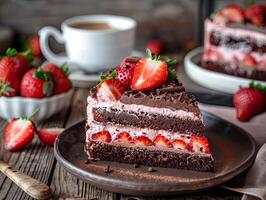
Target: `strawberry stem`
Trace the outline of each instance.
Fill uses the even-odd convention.
[[[256,83],[253,81],[248,85],[252,88],[254,88],[260,90],[264,92],[266,92],[266,86],[265,86],[260,83]]]
[[[13,56],[17,54],[18,53],[16,49],[14,48],[8,48],[6,51],[6,56]]]
[[[40,110],[39,106],[38,108],[35,109],[33,113],[32,113],[30,117],[26,117],[30,120],[32,120],[32,119]]]
[[[153,58],[151,50],[147,48],[146,51],[146,57],[149,58],[153,59]]]
[[[32,53],[32,50],[30,49],[28,49],[24,51],[17,54],[21,55],[26,58],[29,63],[32,63],[34,59],[34,58],[31,53]]]
[[[71,75],[70,74],[70,71],[67,63],[66,62],[64,63],[60,66],[63,71],[63,73],[67,76]]]
[[[5,83],[0,81],[0,97],[3,95],[7,95],[15,91],[8,83]]]

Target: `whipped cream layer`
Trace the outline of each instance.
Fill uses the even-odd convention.
[[[88,96],[87,103],[87,113],[88,123],[94,121],[93,118],[92,109],[94,108],[105,107],[107,111],[111,111],[111,109],[114,109],[126,111],[133,111],[137,113],[142,112],[146,112],[146,113],[163,115],[163,116],[179,118],[184,119],[189,119],[195,121],[199,121],[203,122],[202,116],[200,115],[196,115],[192,112],[188,112],[183,110],[172,110],[168,108],[159,108],[133,104],[124,104],[119,101],[100,102],[98,101],[94,98],[90,96]]]
[[[116,139],[118,134],[124,131],[128,133],[133,139],[136,137],[140,136],[144,136],[148,137],[151,141],[154,141],[155,137],[159,134],[163,135],[166,138],[171,142],[172,142],[177,139],[183,140],[186,144],[190,144],[190,140],[191,136],[190,135],[182,134],[178,132],[171,132],[163,130],[155,130],[147,128],[136,128],[118,125],[105,125],[97,124],[97,122],[92,122],[88,124],[89,128],[86,132],[86,142],[93,140],[92,137],[93,134],[103,131],[108,131],[110,134],[112,138],[112,142],[115,142],[115,138]],[[184,149],[183,151],[193,153],[200,153],[205,155],[210,155],[210,153],[205,153],[198,151],[196,151],[192,152]],[[164,150],[166,149],[171,150],[168,148],[163,148]],[[203,137],[205,136],[200,136]]]
[[[209,36],[211,32],[215,31],[223,33],[225,35],[233,35],[239,37],[248,37],[256,39],[259,43],[260,41],[264,43],[266,42],[266,35],[263,33],[250,30],[237,28],[233,28],[220,24],[213,23],[211,20],[207,19],[206,21],[205,19],[205,44],[209,44],[209,41],[208,36]]]

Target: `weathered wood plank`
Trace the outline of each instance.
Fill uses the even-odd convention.
[[[209,200],[220,200],[225,199],[236,200],[240,200],[242,196],[241,194],[233,192],[224,189],[216,188],[218,189],[214,189],[207,191],[199,193],[191,194],[185,194],[177,196],[163,197],[139,197],[122,195],[120,200],[196,200],[200,199]]]
[[[93,199],[106,200],[117,199],[116,194],[101,190],[82,181],[67,172],[57,163],[55,169],[52,182],[51,187],[55,196],[55,197],[68,198],[78,198]],[[66,124],[66,128],[86,117],[86,100],[88,93],[88,89],[79,89],[75,94],[72,104],[70,114]]]
[[[35,135],[34,139],[30,145],[22,151],[14,153],[11,153],[4,151],[3,146],[1,141],[1,151],[3,156],[3,160],[18,169],[22,172],[27,174],[37,179],[42,182],[47,184],[51,181],[51,177],[50,177],[53,172],[55,165],[56,161],[54,157],[53,151],[53,147],[46,146],[40,143],[37,135]],[[15,185],[12,181],[7,178],[2,174],[0,174],[0,199],[32,199]],[[46,127],[63,127],[66,117],[68,113],[68,109],[67,109],[57,114],[48,120],[44,123],[39,125]],[[2,135],[3,135],[5,123],[0,121],[0,130]]]

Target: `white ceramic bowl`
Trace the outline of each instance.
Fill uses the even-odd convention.
[[[23,116],[31,116],[31,115],[35,110],[39,108],[40,109],[33,119],[38,122],[46,119],[50,117],[54,114],[59,112],[60,111],[65,108],[68,108],[71,102],[72,95],[73,93],[73,89],[71,89],[71,90],[65,93],[60,94],[45,98],[39,99],[20,97],[0,97],[0,117],[1,117],[8,120],[16,117]]]

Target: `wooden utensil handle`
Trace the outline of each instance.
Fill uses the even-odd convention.
[[[8,177],[16,184],[25,192],[32,197],[36,199],[47,199],[51,197],[51,192],[50,188],[46,185],[33,178],[14,169],[9,165],[4,162],[0,160],[0,171],[6,175]]]

